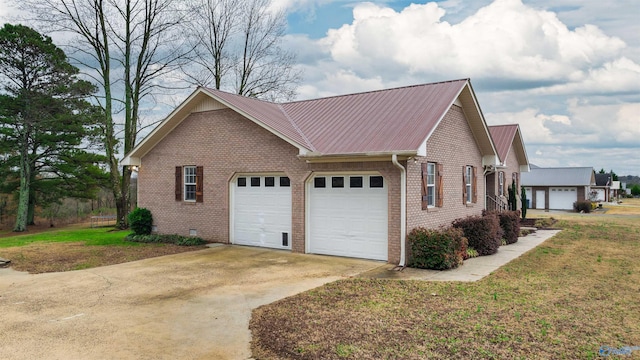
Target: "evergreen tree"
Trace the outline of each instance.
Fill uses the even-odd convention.
[[[0,182],[4,191],[17,191],[18,204],[14,231],[25,231],[28,224],[33,222],[36,204],[55,201],[64,196],[88,196],[104,176],[100,166],[104,157],[89,151],[92,145],[100,112],[84,100],[96,90],[91,83],[77,78],[78,69],[70,65],[65,54],[47,37],[26,26],[6,24],[0,31],[0,159]]]

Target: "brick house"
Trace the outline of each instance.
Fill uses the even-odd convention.
[[[458,80],[318,99],[277,104],[200,87],[193,93],[125,157],[123,164],[138,167],[138,205],[152,211],[155,232],[200,236],[208,241],[284,249],[299,252],[376,259],[404,265],[406,232],[418,226],[433,227],[449,224],[457,218],[478,214],[485,208],[485,172],[502,165],[469,80]]]
[[[492,210],[506,208],[508,196],[508,188],[515,182],[517,193],[517,209],[521,208],[520,190],[521,182],[521,173],[530,171],[528,158],[519,125],[515,124],[506,125],[489,126],[489,130],[497,151],[499,159],[499,163],[494,169],[490,169],[486,174],[487,198],[487,208]]]

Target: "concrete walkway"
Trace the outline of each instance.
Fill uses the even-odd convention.
[[[388,264],[360,274],[359,277],[407,280],[448,281],[463,281],[470,282],[477,281],[483,278],[499,268],[539,245],[548,239],[560,232],[560,230],[538,230],[534,233],[530,234],[525,237],[520,237],[515,244],[500,247],[498,253],[488,256],[482,256],[465,260],[463,265],[455,269],[442,271],[407,268],[401,271],[394,270],[394,266]]]

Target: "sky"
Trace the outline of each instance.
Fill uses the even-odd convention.
[[[436,2],[380,0],[365,2],[349,0],[273,0],[273,7],[287,12],[288,30],[282,45],[297,54],[297,65],[303,72],[303,79],[298,89],[298,100],[464,78],[469,78],[488,125],[520,124],[530,162],[542,167],[585,166],[614,171],[619,175],[640,175],[640,2],[636,0],[449,0]],[[0,18],[9,13],[5,0],[0,0]]]

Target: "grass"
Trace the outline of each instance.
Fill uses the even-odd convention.
[[[370,279],[351,279],[338,281],[254,310],[250,324],[253,356],[260,359],[376,359],[597,359],[601,347],[640,346],[640,233],[640,216],[611,217],[583,216],[552,214],[564,231],[476,283],[405,281]],[[632,358],[640,358],[640,351],[634,351]]]
[[[11,267],[16,270],[37,273],[79,270],[133,261],[153,257],[203,249],[205,246],[181,246],[170,244],[153,244],[125,241],[125,237],[130,231],[115,231],[110,228],[94,228],[68,227],[62,229],[0,238],[0,257],[11,260]]]
[[[607,211],[607,214],[632,215],[640,213],[640,198],[631,198],[627,199],[622,199],[622,203],[614,205],[606,204],[604,206]]]
[[[122,240],[130,231],[126,230],[122,231],[114,231],[110,228],[96,228],[80,229],[66,228],[63,229],[32,234],[17,235],[12,237],[0,238],[0,248],[15,247],[23,246],[35,243],[49,243],[72,242],[82,242],[86,245],[106,245],[129,246],[133,244],[137,245],[137,243],[126,243]]]

